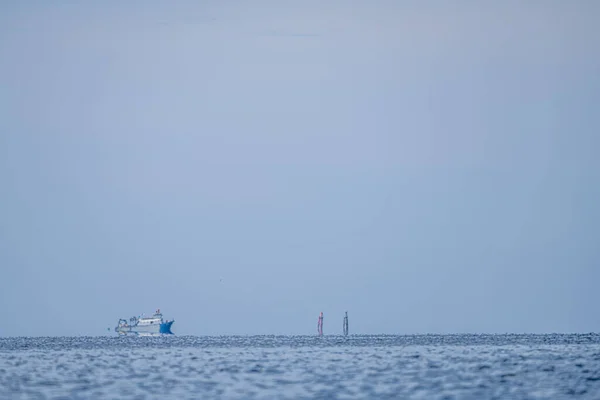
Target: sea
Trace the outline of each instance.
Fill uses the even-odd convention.
[[[28,337],[0,338],[0,399],[351,399],[600,399],[600,334],[574,334],[522,335],[504,334],[500,335],[431,335],[269,336],[231,336],[209,337],[181,336],[147,337]]]

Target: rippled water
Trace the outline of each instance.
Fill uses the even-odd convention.
[[[600,334],[581,335],[452,335],[316,337],[300,336],[185,337],[174,336],[153,338],[109,337],[21,338],[0,338],[0,399],[39,398],[65,399],[70,398],[192,398],[199,399],[294,398],[348,399],[352,398],[465,399],[507,398],[512,399],[549,399],[572,398],[600,399]]]

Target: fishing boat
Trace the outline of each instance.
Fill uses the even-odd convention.
[[[171,331],[171,327],[175,320],[164,320],[159,308],[152,317],[139,316],[139,317],[134,316],[129,319],[129,323],[126,319],[119,319],[117,327],[115,327],[115,332],[121,335],[153,336],[167,334],[173,334]]]

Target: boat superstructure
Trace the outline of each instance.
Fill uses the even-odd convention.
[[[121,335],[126,335],[128,334],[142,336],[150,336],[164,334],[172,334],[171,329],[174,320],[167,321],[163,319],[162,314],[158,308],[152,317],[138,316],[130,317],[129,322],[123,318],[119,320],[117,327],[115,327],[115,331]]]

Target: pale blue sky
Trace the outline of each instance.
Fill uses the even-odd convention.
[[[325,314],[325,333],[341,333],[343,312],[349,310],[351,333],[556,332],[600,332],[600,160],[598,156],[600,124],[600,1],[287,1],[212,1],[202,2],[4,2],[0,7],[0,274],[0,335],[97,335],[115,326],[117,319],[161,308],[179,334],[314,334],[319,311]]]

